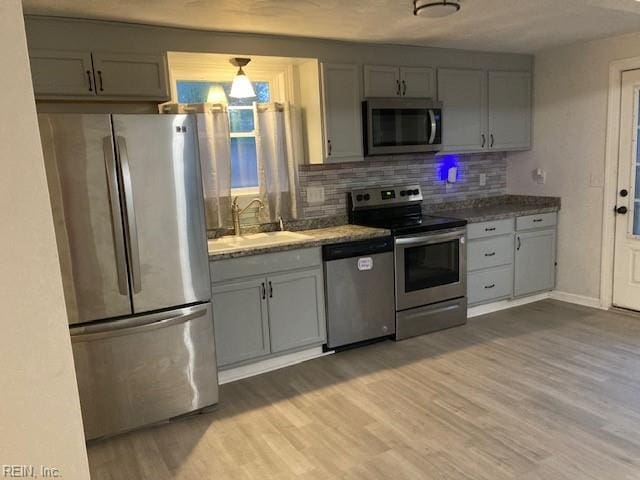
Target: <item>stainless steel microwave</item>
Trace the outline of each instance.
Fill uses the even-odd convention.
[[[440,150],[442,135],[442,103],[427,99],[374,98],[366,100],[362,104],[363,112],[364,140],[365,156],[409,153],[436,152]]]

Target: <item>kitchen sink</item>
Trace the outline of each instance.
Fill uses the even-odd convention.
[[[237,236],[227,236],[212,240],[209,240],[208,244],[210,252],[219,252],[227,250],[233,250],[254,247],[270,246],[285,243],[293,243],[308,240],[312,238],[311,236],[297,232],[285,231],[278,231],[274,232],[261,233]]]

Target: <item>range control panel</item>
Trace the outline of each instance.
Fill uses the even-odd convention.
[[[384,188],[363,189],[350,192],[351,200],[354,209],[361,208],[377,207],[389,205],[397,205],[408,204],[423,201],[420,185],[416,185],[400,186]]]

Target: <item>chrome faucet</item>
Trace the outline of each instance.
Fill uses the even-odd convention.
[[[259,198],[254,198],[247,206],[242,209],[241,210],[238,204],[238,197],[234,197],[231,208],[232,212],[232,216],[235,234],[237,236],[241,236],[240,216],[255,203],[258,203],[258,208],[260,209],[264,208],[264,204]]]

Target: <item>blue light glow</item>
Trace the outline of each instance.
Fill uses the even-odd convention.
[[[453,167],[457,167],[457,172],[456,181],[461,181],[462,169],[459,164],[459,155],[445,155],[441,157],[441,162],[437,166],[437,178],[445,182],[447,181],[449,169]]]

